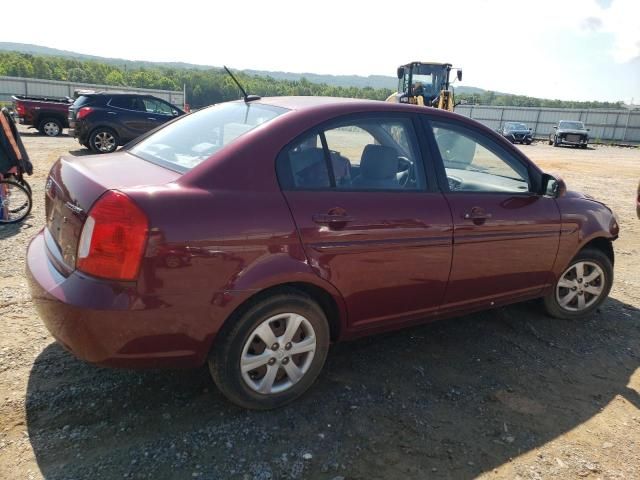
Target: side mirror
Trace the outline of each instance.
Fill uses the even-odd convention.
[[[179,116],[179,112],[176,110],[172,110],[172,115],[175,117]]]
[[[590,128],[585,129],[588,131],[590,131]]]
[[[461,81],[462,79],[462,71],[463,70],[459,69],[457,71],[457,77],[458,81]]]
[[[404,72],[404,67],[398,67],[397,72],[397,77],[398,79],[402,79],[404,76],[405,70]]]
[[[553,129],[557,129],[559,127],[557,126],[553,126]]]
[[[561,197],[566,193],[567,189],[566,184],[563,179],[559,175],[555,175],[547,173],[544,173],[542,179],[542,194],[550,197],[557,198]]]

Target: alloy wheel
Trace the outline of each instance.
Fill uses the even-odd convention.
[[[597,302],[604,292],[606,284],[605,274],[602,268],[596,263],[589,261],[579,261],[568,268],[562,275],[556,286],[556,299],[561,308],[573,312],[578,312],[587,309],[592,305]]]
[[[249,335],[244,345],[240,361],[240,366],[242,377],[246,385],[254,391],[266,395],[279,393],[287,390],[299,382],[309,370],[316,352],[316,336],[310,321],[303,316],[295,313],[283,313],[272,316],[260,323]]]
[[[116,139],[111,133],[104,131],[95,134],[94,144],[97,150],[104,153],[108,153],[116,149]]]
[[[45,134],[46,135],[52,137],[58,136],[60,133],[60,129],[59,125],[55,122],[46,122],[42,127]]]

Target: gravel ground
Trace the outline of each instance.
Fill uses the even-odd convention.
[[[620,214],[621,237],[616,243],[616,281],[610,298],[597,313],[581,321],[558,321],[544,315],[536,301],[333,346],[325,370],[312,390],[295,404],[274,412],[250,412],[234,407],[221,397],[204,368],[191,371],[134,371],[101,369],[75,359],[53,342],[31,304],[23,273],[26,244],[43,224],[43,187],[48,169],[61,153],[82,154],[73,138],[45,138],[26,132],[23,138],[37,170],[31,179],[36,203],[31,216],[20,226],[0,226],[0,385],[0,478],[117,478],[288,479],[559,478],[640,478],[640,221],[635,218],[634,195],[640,173],[640,149],[597,147],[584,151],[537,144],[521,147],[543,168],[563,174],[569,186],[604,200]]]

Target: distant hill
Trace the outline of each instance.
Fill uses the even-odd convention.
[[[129,60],[96,56],[70,51],[29,44],[6,42],[0,42],[0,50],[11,51],[36,55],[42,55],[76,59],[81,60],[91,60],[118,66],[127,66],[127,68],[154,67],[183,68],[203,70],[213,68],[223,68],[215,66],[200,65],[182,62],[153,62],[137,60]],[[395,90],[398,82],[396,77],[376,75],[365,76],[351,75],[339,75],[252,70],[242,70],[247,74],[259,76],[267,76],[280,80],[296,81],[304,78],[313,83],[323,83],[331,86],[364,88],[369,87],[376,89],[383,88]],[[460,86],[455,88],[457,93],[470,94],[481,94],[486,91],[477,87]]]

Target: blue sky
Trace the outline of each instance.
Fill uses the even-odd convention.
[[[84,20],[62,22],[58,9],[66,9],[65,4],[54,7],[40,0],[29,0],[28,20],[4,22],[0,35],[0,41],[31,43],[101,56],[158,61],[176,61],[241,68],[330,74],[393,75],[398,65],[416,59],[450,62],[464,69],[463,84],[504,92],[570,100],[608,100],[640,103],[640,0],[540,0],[533,2],[516,2],[505,0],[461,0],[445,2],[427,0],[396,3],[353,0],[293,0],[225,2],[183,1],[178,4],[111,0],[106,11],[103,1],[84,0],[79,9]],[[3,5],[3,19],[25,19],[24,3],[12,2]],[[51,20],[51,8],[56,9],[56,20]],[[94,16],[88,12],[104,12]]]

